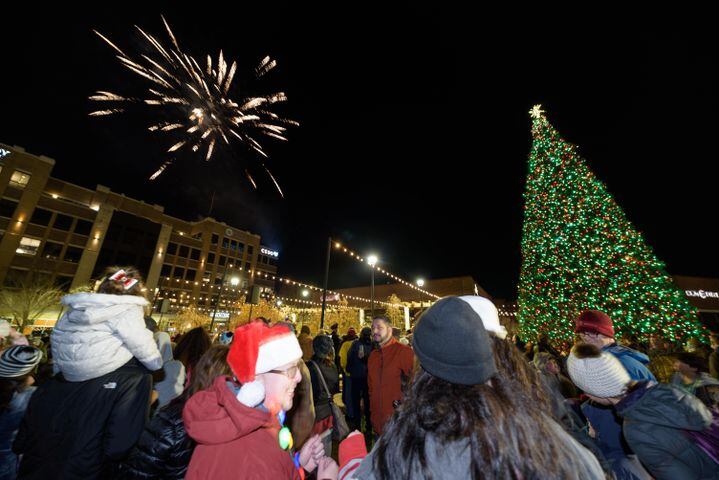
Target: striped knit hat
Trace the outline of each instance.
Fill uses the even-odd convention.
[[[0,357],[0,378],[15,378],[23,376],[31,372],[40,362],[42,358],[42,351],[34,347],[21,345],[16,345],[5,350]]]
[[[588,394],[601,398],[619,397],[624,393],[631,379],[621,362],[613,355],[599,350],[596,346],[588,344],[579,344],[573,348],[567,360],[567,368],[570,376],[575,385]]]

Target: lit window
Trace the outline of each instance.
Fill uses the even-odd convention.
[[[29,174],[22,172],[18,170],[15,170],[12,175],[10,181],[10,185],[19,188],[25,188],[29,181],[31,176]]]
[[[19,245],[15,252],[18,254],[29,255],[33,256],[37,254],[41,241],[41,240],[28,237],[22,237]]]

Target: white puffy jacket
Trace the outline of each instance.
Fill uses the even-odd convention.
[[[162,368],[163,362],[151,331],[146,328],[144,320],[144,308],[148,303],[146,299],[133,295],[119,295],[92,293],[70,294],[62,298],[61,303],[69,307],[69,311],[63,314],[53,330],[51,341],[55,370],[60,371],[68,381],[83,381],[102,376],[115,370],[129,361],[133,356],[152,371]]]

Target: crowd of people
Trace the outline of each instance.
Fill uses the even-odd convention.
[[[706,338],[710,346],[693,339],[684,346],[653,335],[646,345],[633,336],[618,337],[611,317],[598,310],[584,311],[574,321],[576,338],[573,345],[556,344],[546,335],[531,343],[508,337],[492,302],[479,296],[443,297],[422,313],[411,331],[400,332],[387,317],[376,316],[370,325],[341,335],[337,324],[314,335],[306,324],[296,334],[294,323],[257,320],[213,337],[201,326],[173,339],[146,315],[148,306],[141,277],[134,268],[109,268],[92,292],[66,295],[62,300],[64,312],[49,336],[26,336],[5,323],[0,328],[0,479],[230,479],[245,478],[333,480],[414,478],[563,479],[719,479],[719,425],[716,414],[719,401],[719,337]]]

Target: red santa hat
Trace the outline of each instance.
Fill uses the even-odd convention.
[[[266,373],[288,363],[299,360],[302,356],[302,351],[294,334],[289,328],[283,325],[278,325],[271,327],[260,321],[255,321],[236,329],[227,359],[228,363],[236,377],[242,385],[237,396],[238,401],[247,406],[254,407],[260,404],[266,395],[263,384],[256,380],[256,375]]]

